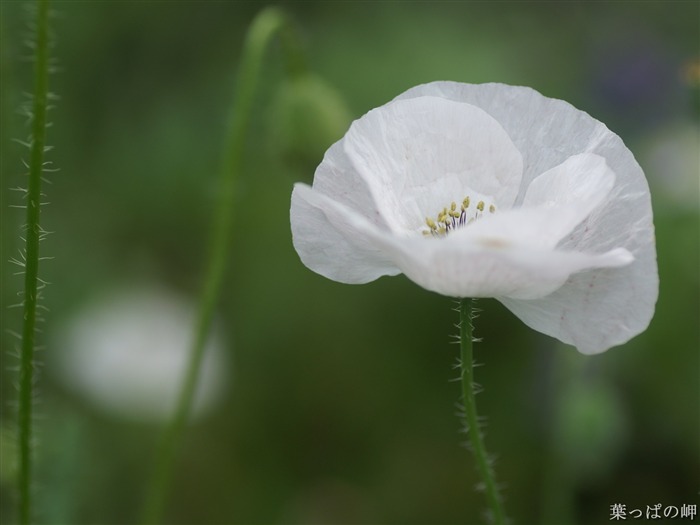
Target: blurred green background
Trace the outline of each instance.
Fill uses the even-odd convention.
[[[499,82],[531,86],[548,96],[565,99],[608,125],[626,141],[648,176],[654,206],[661,288],[655,318],[647,331],[624,346],[587,358],[527,328],[493,299],[480,302],[477,380],[486,390],[476,398],[488,420],[486,436],[510,514],[518,524],[595,524],[609,522],[612,503],[643,509],[657,503],[679,506],[698,502],[700,393],[699,116],[700,3],[692,2],[307,2],[281,4],[299,25],[312,69],[335,88],[347,107],[347,118],[356,118],[412,86],[429,81]],[[285,119],[285,104],[296,95],[283,89],[284,67],[279,46],[272,46],[256,101],[236,203],[234,246],[217,318],[225,344],[227,386],[215,404],[190,425],[180,450],[165,522],[175,524],[399,524],[480,523],[484,506],[471,454],[464,449],[455,407],[460,392],[453,366],[458,349],[449,343],[457,317],[452,300],[425,291],[401,276],[358,287],[327,281],[302,265],[291,244],[288,203],[294,181],[310,181],[325,149],[341,136],[349,122],[335,105],[319,130],[312,123]],[[56,259],[43,263],[40,276],[49,281],[39,408],[36,493],[41,523],[124,524],[136,521],[160,427],[157,423],[113,415],[70,387],[53,365],[62,346],[52,343],[68,321],[106,291],[151,282],[194,300],[200,287],[225,129],[244,33],[263,2],[55,2],[54,51],[62,70],[52,77],[52,90],[60,96],[52,116],[50,159],[62,170],[53,176],[41,223],[55,233],[41,248]],[[12,523],[14,373],[14,340],[4,329],[19,331],[20,314],[10,308],[22,283],[7,260],[18,252],[23,217],[11,188],[24,184],[23,148],[11,140],[28,134],[23,118],[15,113],[33,84],[23,40],[27,17],[21,2],[2,2],[2,350],[2,523]]]

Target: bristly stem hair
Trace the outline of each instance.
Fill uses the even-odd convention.
[[[471,446],[476,460],[478,470],[483,482],[483,486],[490,509],[490,518],[495,525],[505,525],[507,521],[501,496],[497,486],[491,462],[486,451],[477,413],[475,395],[475,385],[473,375],[473,344],[472,323],[474,310],[473,305],[473,299],[466,298],[459,301],[460,328],[460,362],[463,404],[464,410],[464,419]]]
[[[276,8],[266,8],[259,13],[253,21],[247,33],[239,66],[220,176],[219,200],[214,220],[203,289],[201,294],[195,332],[186,376],[182,385],[174,414],[164,430],[156,455],[153,470],[147,491],[141,521],[145,525],[154,525],[160,523],[165,505],[177,447],[189,415],[203,357],[208,335],[224,276],[233,235],[233,213],[236,184],[241,168],[249,121],[265,52],[274,36],[280,35],[288,73],[294,75],[303,73],[306,66],[295,28],[284,13]]]
[[[36,38],[34,53],[34,89],[32,110],[29,171],[26,204],[25,246],[23,256],[24,275],[23,316],[19,377],[18,435],[19,447],[19,461],[18,484],[19,499],[18,520],[21,525],[28,525],[32,517],[32,411],[35,364],[34,357],[38,301],[40,292],[38,273],[39,267],[39,242],[45,234],[40,225],[41,195],[41,185],[44,168],[44,156],[46,149],[46,138],[49,79],[49,0],[40,0],[37,7]]]

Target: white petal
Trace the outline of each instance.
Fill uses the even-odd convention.
[[[530,183],[539,175],[560,164],[573,155],[584,153],[596,153],[606,158],[611,169],[618,174],[616,167],[604,152],[596,150],[601,142],[614,136],[626,151],[619,138],[611,132],[600,122],[564,101],[545,97],[531,88],[494,83],[480,84],[468,84],[453,82],[435,82],[414,87],[394,99],[403,100],[431,96],[474,105],[485,111],[501,125],[522,155],[524,168],[517,205],[521,202]]]
[[[518,191],[522,169],[521,156],[504,130],[491,116],[473,105],[457,103],[434,97],[420,97],[410,100],[393,102],[371,111],[353,124],[344,139],[344,148],[353,165],[369,187],[379,209],[388,220],[390,228],[397,232],[415,231],[424,225],[425,216],[436,214],[453,201],[459,202],[471,192],[493,198],[499,207],[510,207],[514,201]]]
[[[618,266],[630,263],[631,255],[623,249],[599,255],[541,250],[512,246],[492,245],[485,243],[462,242],[457,235],[441,239],[399,237],[379,229],[364,217],[342,204],[302,184],[297,184],[294,189],[292,203],[293,242],[304,263],[316,272],[340,282],[361,283],[375,279],[382,275],[394,275],[402,272],[422,287],[445,295],[459,297],[489,297],[505,295],[522,298],[542,297],[559,288],[573,272],[596,267]]]
[[[583,354],[596,354],[618,345],[624,344],[641,331],[649,324],[649,305],[643,302],[651,295],[647,290],[658,286],[658,277],[654,274],[640,281],[629,268],[636,266],[655,266],[655,260],[643,261],[638,256],[630,266],[619,268],[596,269],[571,276],[565,285],[546,297],[530,301],[498,297],[501,302],[530,327],[574,346]],[[626,288],[631,292],[625,294],[619,291]],[[656,294],[651,303],[652,313]]]
[[[560,239],[571,231],[579,216],[576,209],[564,208],[551,208],[544,206],[529,208],[518,208],[483,217],[467,226],[450,233],[449,237],[476,244],[510,247],[516,246],[528,249],[550,250],[554,249]]]
[[[582,202],[586,203],[586,210],[581,212],[584,218],[599,204],[603,201],[613,187],[615,179],[615,174],[607,165],[605,159],[597,154],[583,153],[568,158],[562,163],[538,176],[528,187],[522,205],[523,207],[545,205],[563,207],[578,206]]]
[[[296,184],[293,191],[290,214],[293,244],[303,263],[312,270],[330,279],[340,282],[352,284],[365,283],[374,280],[383,275],[396,275],[400,272],[383,253],[367,240],[363,228],[375,227],[365,218],[361,219],[368,223],[358,226],[358,213],[304,184]]]
[[[489,245],[518,246],[527,249],[552,249],[596,208],[604,201],[614,184],[615,176],[607,166],[603,157],[591,154],[574,155],[560,165],[539,176],[529,187],[522,207],[503,211],[493,214],[485,212],[481,218],[464,228],[459,229],[451,233],[451,241],[455,237],[460,238],[467,242],[475,242]]]
[[[522,204],[523,209],[534,207],[541,210],[552,210],[552,220],[544,221],[538,228],[537,235],[532,237],[531,242],[538,242],[545,246],[549,245],[553,246],[568,234],[606,200],[614,185],[615,175],[607,165],[603,157],[592,154],[579,154],[568,158],[561,164],[538,176],[529,186]]]
[[[466,242],[451,239],[449,235],[446,239],[374,239],[378,243],[382,243],[396,264],[406,276],[424,288],[445,295],[456,297],[494,297],[505,296],[522,299],[541,298],[553,292],[563,285],[572,274],[593,268],[622,266],[630,263],[634,257],[624,249],[615,250],[602,254],[591,254],[532,248],[506,244],[482,242]]]
[[[621,266],[629,263],[633,257],[625,250],[615,250],[600,255],[533,249],[525,247],[463,241],[457,233],[444,239],[427,239],[397,236],[381,230],[348,207],[302,184],[296,184],[293,194],[292,221],[295,247],[306,265],[316,272],[340,282],[359,283],[370,281],[382,275],[394,275],[401,272],[424,288],[446,295],[460,297],[483,297],[506,296],[529,299],[548,295],[562,285],[572,273],[592,268]]]
[[[313,183],[313,189],[318,191],[347,206],[369,219],[370,221],[384,229],[389,229],[383,217],[379,212],[366,182],[353,167],[344,150],[344,138],[329,147],[321,163],[315,171]]]
[[[507,299],[501,301],[531,327],[575,346],[583,353],[597,353],[627,341],[645,329],[651,320],[658,295],[658,274],[650,195],[643,172],[620,138],[595,119],[563,101],[545,97],[530,88],[493,84],[472,85],[449,82],[437,82],[416,87],[396,98],[403,99],[426,96],[439,96],[447,99],[477,105],[498,120],[521,152],[525,166],[518,203],[524,200],[527,189],[535,178],[576,154],[591,153],[602,156],[616,177],[605,206],[598,207],[558,246],[562,249],[598,254],[617,247],[626,249],[636,257],[633,263],[622,268],[589,271],[572,276],[564,286],[546,298],[523,302]]]

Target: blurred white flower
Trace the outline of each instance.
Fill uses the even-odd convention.
[[[384,275],[403,274],[428,290],[455,297],[495,297],[531,327],[577,347],[582,353],[597,353],[625,342],[649,326],[659,289],[650,196],[644,173],[622,141],[601,123],[563,101],[546,98],[532,89],[498,84],[471,85],[444,81],[417,86],[354,122],[343,139],[331,146],[315,174],[313,186],[295,184],[290,212],[294,245],[304,264],[321,275],[343,283],[366,283]]]
[[[95,406],[118,416],[147,421],[162,421],[172,415],[188,362],[195,314],[194,306],[184,299],[168,291],[150,287],[120,291],[87,305],[65,324],[59,332],[55,346],[56,368],[60,378],[67,387],[82,395]],[[210,336],[202,366],[192,410],[193,416],[200,415],[213,405],[223,392],[227,367],[221,337],[215,330]]]

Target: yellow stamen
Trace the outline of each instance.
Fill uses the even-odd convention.
[[[444,236],[454,229],[470,224],[481,216],[479,212],[483,213],[487,206],[490,213],[495,213],[496,209],[495,204],[486,204],[484,200],[479,200],[474,213],[470,213],[466,210],[470,207],[470,197],[466,196],[459,207],[456,201],[451,202],[449,207],[445,207],[437,213],[436,218],[426,217],[425,222],[429,229],[422,230],[422,234],[426,236],[430,235],[439,237]]]

